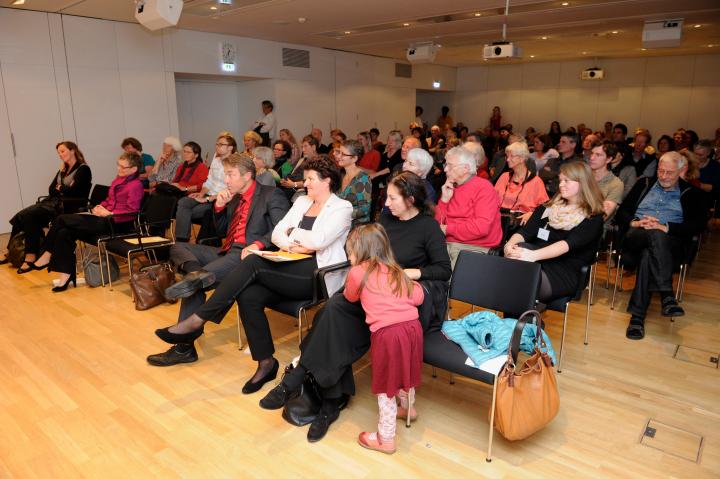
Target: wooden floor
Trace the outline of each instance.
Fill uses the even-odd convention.
[[[209,326],[199,343],[200,362],[165,369],[146,365],[146,355],[164,350],[166,345],[154,336],[153,329],[174,323],[179,306],[166,305],[143,313],[134,310],[125,278],[114,290],[82,286],[57,295],[50,292],[50,275],[39,271],[20,276],[6,266],[0,267],[0,300],[5,312],[0,322],[0,478],[90,478],[381,477],[602,477],[635,478],[685,477],[695,479],[720,477],[720,372],[708,358],[720,354],[720,231],[715,234],[704,246],[689,276],[683,305],[687,314],[673,323],[659,316],[656,298],[649,313],[646,339],[636,342],[625,339],[627,291],[620,296],[620,306],[611,312],[602,270],[593,309],[589,345],[583,347],[584,306],[572,305],[564,369],[558,380],[561,391],[561,413],[545,430],[522,442],[510,443],[496,435],[493,463],[485,463],[488,426],[486,418],[492,389],[463,379],[450,386],[445,372],[433,380],[428,367],[418,394],[419,419],[411,429],[398,426],[399,447],[396,455],[388,456],[360,448],[355,442],[358,432],[376,427],[376,400],[369,392],[370,370],[365,359],[357,365],[358,393],[322,442],[310,445],[305,438],[307,430],[286,424],[279,412],[262,410],[256,404],[265,392],[247,396],[239,391],[256,366],[247,354],[237,350],[235,312],[219,326]],[[294,323],[280,315],[271,319],[279,360],[285,364],[298,353]],[[558,349],[561,316],[552,312],[548,332]],[[653,438],[643,436],[648,425],[656,432]],[[633,276],[625,278],[626,288],[632,288]]]

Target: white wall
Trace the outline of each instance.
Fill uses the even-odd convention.
[[[694,129],[702,137],[711,137],[720,123],[720,55],[698,55],[628,59],[598,60],[597,65],[605,70],[606,78],[601,81],[582,81],[579,77],[582,70],[594,65],[591,60],[458,68],[455,101],[456,118],[473,128],[486,126],[493,106],[498,105],[502,108],[504,122],[512,123],[516,131],[524,131],[529,125],[546,132],[551,122],[557,119],[563,128],[583,122],[593,129],[600,129],[605,121],[623,122],[630,128],[647,127],[656,138],[665,133],[671,133],[679,127]]]

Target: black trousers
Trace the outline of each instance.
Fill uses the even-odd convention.
[[[240,310],[240,314],[254,361],[258,361],[271,358],[275,352],[271,332],[264,308],[283,301],[309,299],[313,297],[313,275],[317,265],[315,257],[297,261],[276,263],[256,255],[250,255],[220,283],[209,300],[196,311],[197,315],[204,320],[220,323],[237,299]]]
[[[112,233],[109,219],[87,214],[64,214],[57,217],[47,235],[42,249],[52,254],[48,270],[71,274],[76,271],[76,259],[75,252],[77,239]],[[123,226],[119,225],[119,229],[126,230]]]
[[[55,218],[56,214],[52,208],[43,206],[42,204],[34,204],[23,209],[17,213],[10,221],[12,228],[10,238],[11,239],[21,232],[25,233],[25,254],[38,254],[44,237],[44,233],[43,229]]]
[[[672,280],[672,275],[675,262],[672,257],[681,254],[682,245],[680,239],[658,230],[646,230],[642,228],[631,228],[626,235],[623,248],[624,254],[631,255],[639,259],[635,286],[632,292],[627,311],[633,315],[644,318],[650,302],[652,292],[672,293],[673,289]]]

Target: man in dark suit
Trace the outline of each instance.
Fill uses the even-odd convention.
[[[658,292],[661,297],[661,315],[668,317],[681,316],[685,313],[678,304],[673,292],[672,280],[673,266],[679,263],[686,247],[694,236],[701,232],[706,222],[706,211],[703,192],[684,181],[681,177],[687,167],[687,160],[679,153],[673,151],[664,154],[659,160],[656,177],[641,177],[623,201],[614,219],[624,234],[623,248],[624,254],[631,254],[639,259],[635,285],[627,309],[631,317],[626,333],[628,339],[639,340],[645,336],[644,323],[652,292]]]
[[[255,180],[255,165],[249,156],[235,153],[223,160],[227,188],[218,194],[213,210],[216,232],[225,238],[221,247],[184,243],[174,244],[170,252],[170,258],[179,270],[187,274],[183,280],[168,288],[165,295],[171,298],[182,298],[178,322],[183,321],[205,303],[205,290],[220,281],[239,265],[252,251],[275,248],[270,239],[275,225],[285,216],[290,206],[284,194],[273,186],[259,185]],[[149,356],[147,360],[151,365],[164,366],[197,361],[197,353],[193,344],[180,344],[172,347],[166,352]]]

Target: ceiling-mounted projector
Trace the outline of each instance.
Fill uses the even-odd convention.
[[[484,46],[483,51],[483,58],[487,60],[493,59],[514,58],[519,58],[522,53],[521,49],[512,42],[496,42]]]
[[[600,80],[604,79],[604,70],[600,68],[596,67],[592,67],[584,70],[581,73],[581,80]]]
[[[432,63],[435,59],[439,46],[431,42],[426,42],[424,43],[419,43],[411,45],[407,48],[406,54],[407,60],[411,63]]]
[[[642,36],[643,48],[652,48],[675,47],[680,46],[682,38],[683,19],[672,19],[661,21],[649,21],[645,22]]]
[[[136,0],[135,11],[135,17],[140,24],[152,31],[177,25],[180,17],[183,6],[183,0]]]

